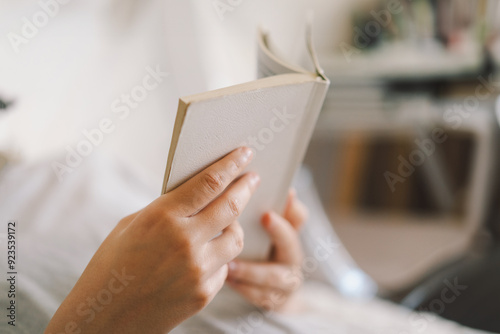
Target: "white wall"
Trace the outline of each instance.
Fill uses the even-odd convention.
[[[252,80],[255,76],[255,35],[258,24],[264,24],[270,31],[274,42],[284,54],[296,58],[303,43],[301,33],[307,9],[312,8],[315,12],[314,32],[318,49],[334,48],[344,32],[349,29],[348,9],[353,3],[349,1],[302,0],[296,1],[233,0],[229,3],[238,4],[221,19],[211,1],[113,0],[85,0],[61,5],[56,15],[26,44],[19,45],[20,53],[15,53],[7,38],[0,38],[0,96],[13,96],[16,106],[9,113],[0,114],[0,149],[16,150],[21,158],[28,161],[35,161],[65,151],[66,145],[74,146],[83,138],[81,130],[95,128],[101,119],[111,114],[110,106],[114,99],[127,92],[143,78],[145,67],[160,64],[170,75],[167,81],[155,91],[124,122],[120,121],[115,130],[98,149],[114,154],[140,169],[145,174],[152,174],[155,181],[161,178],[168,150],[178,96]],[[30,19],[41,10],[38,0],[0,1],[0,36],[7,36],[11,31],[20,35],[24,16]]]

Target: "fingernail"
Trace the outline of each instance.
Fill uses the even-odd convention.
[[[259,175],[255,173],[251,173],[250,176],[250,180],[249,180],[253,188],[257,187],[260,183],[260,177]]]
[[[265,226],[263,227],[269,228],[271,226],[272,222],[272,213],[270,212],[268,213],[267,213],[263,216],[262,223]]]
[[[244,146],[242,154],[243,152],[242,158],[243,162],[247,162],[251,160],[253,156],[253,151],[249,148]]]

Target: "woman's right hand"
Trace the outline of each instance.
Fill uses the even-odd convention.
[[[241,147],[207,168],[174,190],[160,197],[145,208],[123,219],[104,241],[73,288],[52,319],[45,333],[166,333],[207,305],[221,288],[227,276],[227,263],[236,257],[243,249],[243,232],[237,220],[259,183],[259,176],[253,173],[248,173],[238,178],[252,158],[252,150]]]

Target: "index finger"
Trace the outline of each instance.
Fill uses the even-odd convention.
[[[175,204],[176,210],[183,216],[190,216],[198,212],[220,195],[231,182],[239,176],[252,159],[253,153],[251,149],[246,147],[242,147],[233,151],[220,160],[205,169],[169,193]]]

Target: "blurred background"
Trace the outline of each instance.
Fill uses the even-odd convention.
[[[389,293],[409,286],[432,268],[470,248],[473,237],[477,239],[479,247],[485,247],[493,238],[484,225],[496,173],[495,165],[497,148],[495,109],[496,28],[493,24],[496,2],[476,1],[376,1],[359,4],[349,13],[351,29],[333,50],[322,50],[322,63],[333,83],[305,163],[315,172],[320,193],[338,233],[355,259]]]
[[[499,139],[498,106],[498,1],[441,1],[423,0],[419,1],[374,1],[359,3],[349,11],[350,24],[334,48],[321,49],[321,62],[332,84],[305,162],[313,172],[321,198],[338,235],[353,258],[378,283],[380,295],[413,308],[427,309],[470,326],[499,331],[498,325],[488,324],[487,316],[480,315],[487,308],[500,309],[494,298],[498,298],[499,287],[490,279],[498,279],[499,182],[498,175]],[[441,307],[434,301],[442,299],[443,281],[458,277],[466,281],[472,291],[458,305]]]
[[[31,20],[41,9],[39,2],[30,0],[0,1],[0,52],[0,166],[15,161],[35,163],[69,150],[82,140],[82,131],[96,128],[103,116],[110,115],[111,104],[142,81],[147,66],[169,73],[164,83],[126,117],[95,151],[125,161],[145,182],[160,190],[178,97],[256,79],[256,26],[265,25],[282,57],[294,62],[304,62],[302,29],[309,9],[314,12],[313,33],[320,62],[332,83],[304,163],[311,172],[322,203],[338,235],[355,262],[377,283],[380,296],[416,309],[421,307],[472,327],[500,331],[478,312],[471,315],[471,310],[481,307],[500,311],[499,296],[500,181],[498,176],[500,103],[496,103],[500,87],[500,10],[497,0],[377,0],[243,1],[96,1],[71,1],[58,7],[58,12],[31,37],[25,38],[23,16]],[[440,297],[444,280],[458,278],[468,286],[468,293],[444,309],[428,307],[430,302]],[[11,32],[24,37],[17,50]]]

